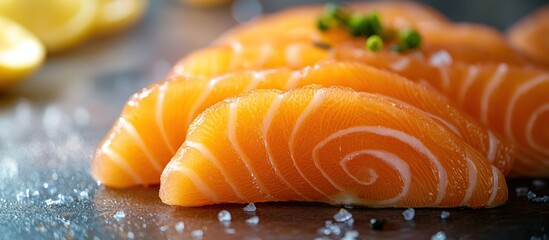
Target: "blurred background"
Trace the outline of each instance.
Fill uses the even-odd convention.
[[[127,98],[140,89],[154,82],[162,80],[176,61],[192,51],[204,47],[226,30],[259,14],[277,11],[293,5],[329,2],[309,0],[261,0],[151,0],[140,10],[135,10],[137,17],[122,27],[89,36],[80,43],[62,50],[48,52],[42,67],[33,74],[13,86],[0,91],[0,239],[23,239],[102,238],[132,238],[151,233],[146,224],[156,225],[154,236],[164,236],[159,229],[166,220],[185,213],[174,213],[172,209],[159,203],[156,189],[139,189],[128,192],[106,191],[89,176],[89,166],[94,149],[118,116]],[[543,0],[424,0],[423,2],[440,11],[455,21],[477,22],[487,24],[503,30],[531,11],[548,2]],[[134,216],[133,223],[144,223],[143,227],[114,222],[111,217],[114,212],[125,208],[129,216]],[[39,6],[29,6],[18,9],[19,22],[31,21],[34,15],[24,12],[32,8],[44,12]],[[130,2],[138,0],[97,0],[104,3],[115,2]],[[201,210],[194,209],[186,216],[200,216]],[[19,0],[0,0],[0,10],[4,5]],[[128,196],[144,193],[145,197],[134,199]],[[114,8],[115,13],[127,8],[123,5]],[[208,212],[214,214],[218,210],[214,209]],[[51,1],[33,0],[46,3]],[[142,217],[137,218],[132,211]]]

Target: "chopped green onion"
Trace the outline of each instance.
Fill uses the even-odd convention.
[[[378,35],[372,35],[367,39],[365,44],[367,49],[368,50],[374,52],[380,51],[383,47],[383,42],[382,38]]]
[[[348,24],[350,32],[354,36],[370,36],[374,34],[380,35],[382,33],[382,29],[378,13],[372,13],[367,15],[359,14],[353,14],[349,19]]]
[[[378,34],[378,35],[382,34],[382,28],[379,15],[377,12],[373,12],[368,15],[369,22],[372,30],[374,34]]]
[[[418,32],[412,29],[407,29],[400,32],[399,35],[401,39],[403,44],[405,45],[407,49],[412,49],[417,48],[420,46],[421,42],[421,37]]]
[[[327,21],[326,22],[326,18],[322,18],[322,17],[317,20],[317,28],[321,31],[325,31],[329,30],[330,27]]]

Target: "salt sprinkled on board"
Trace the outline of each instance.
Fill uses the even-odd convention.
[[[222,210],[218,213],[217,217],[218,215],[218,220],[221,222],[227,222],[232,220],[231,215],[229,211],[225,210]]]
[[[356,239],[359,235],[358,231],[354,230],[352,230],[345,232],[345,233],[342,239],[343,240],[352,240]]]
[[[134,233],[130,231],[127,233],[128,240],[129,239],[134,239],[135,237]]]
[[[447,238],[446,234],[442,231],[440,231],[438,232],[433,235],[432,234],[431,240],[446,240]]]
[[[442,211],[440,215],[441,219],[442,219],[444,220],[449,218],[450,216],[450,212],[446,211]]]
[[[352,214],[345,209],[343,208],[341,208],[338,213],[336,213],[333,217],[333,219],[337,222],[345,222],[351,219],[352,219]]]
[[[120,210],[116,212],[113,216],[116,220],[120,222],[120,221],[124,219],[126,215],[124,211]]]
[[[164,232],[168,230],[168,226],[165,225],[160,227],[160,231]]]
[[[178,221],[175,225],[175,228],[178,233],[182,233],[183,232],[185,228],[185,223],[181,221],[179,223]]]
[[[336,235],[340,235],[341,233],[341,229],[339,225],[335,224],[331,221],[326,221],[325,224],[325,228],[329,230],[330,234]]]
[[[540,187],[546,186],[544,185],[546,184],[545,181],[537,179],[536,179],[532,181],[532,185],[539,188]]]
[[[537,195],[531,191],[528,191],[527,195],[527,199],[530,200],[531,200],[537,197]]]
[[[255,216],[248,218],[245,222],[248,224],[253,225],[257,225],[259,222],[259,217]]]
[[[204,234],[202,230],[198,229],[199,230],[195,230],[191,232],[191,237],[195,239],[199,239],[203,238],[203,234]]]
[[[522,196],[526,196],[527,192],[528,192],[528,188],[526,187],[518,187],[514,190],[516,191],[516,195],[520,197]]]
[[[242,209],[246,212],[254,212],[256,211],[256,207],[254,203],[250,203],[245,207]]]
[[[231,235],[236,233],[236,230],[232,228],[226,228],[225,230],[224,228],[224,232],[227,234],[230,234]]]
[[[414,219],[415,215],[415,209],[411,208],[409,208],[402,212],[402,214],[403,216],[406,221],[410,221]]]

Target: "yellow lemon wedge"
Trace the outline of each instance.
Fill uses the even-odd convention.
[[[44,44],[49,52],[54,52],[66,49],[75,45],[86,39],[91,31],[97,12],[97,0],[2,0],[0,3],[0,14],[17,22],[35,34]]]
[[[6,18],[0,17],[0,89],[1,89],[14,84],[36,70],[43,62],[45,55],[45,49],[41,42],[30,32],[16,23]]]
[[[132,25],[139,20],[145,11],[148,4],[147,0],[98,0],[99,5],[97,17],[95,23],[95,33],[101,35],[116,32],[124,29]]]

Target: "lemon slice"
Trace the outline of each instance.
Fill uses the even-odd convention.
[[[39,67],[43,61],[45,56],[45,51],[44,47],[38,39],[31,33],[13,21],[0,17],[0,89],[13,84],[31,73]]]
[[[97,17],[95,23],[95,32],[101,35],[119,31],[132,25],[140,19],[144,12],[147,6],[147,0],[98,0],[99,5]]]
[[[71,47],[84,40],[89,34],[93,26],[94,20],[96,16],[97,0],[2,0],[0,3],[0,14],[12,19],[25,27],[35,34],[44,44],[48,51],[55,52]]]

